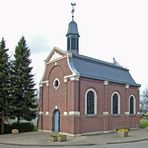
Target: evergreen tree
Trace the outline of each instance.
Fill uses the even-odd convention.
[[[1,126],[1,133],[4,133],[4,123],[5,119],[9,116],[10,108],[10,98],[11,100],[10,91],[10,66],[9,57],[7,53],[8,49],[5,49],[5,42],[3,37],[0,43],[0,110]]]
[[[16,45],[15,51],[12,69],[13,73],[12,78],[13,76],[13,83],[12,81],[13,91],[13,111],[12,113],[13,117],[17,117],[17,121],[18,125],[21,119],[29,120],[29,121],[35,118],[36,116],[36,112],[37,104],[35,98],[36,94],[35,93],[36,89],[34,89],[35,83],[33,79],[34,75],[32,73],[31,75],[32,67],[29,65],[31,64],[31,60],[29,59],[30,55],[30,49],[27,47],[25,38],[23,36],[18,43],[17,47]]]

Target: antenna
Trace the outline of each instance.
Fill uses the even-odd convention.
[[[71,11],[72,15],[72,20],[74,20],[74,13],[75,11],[74,6],[76,6],[76,3],[71,3],[72,9]]]

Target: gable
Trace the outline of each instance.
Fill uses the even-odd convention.
[[[54,47],[52,51],[50,53],[45,61],[45,63],[49,63],[54,61],[65,57],[66,56],[66,52],[59,49],[60,48]]]

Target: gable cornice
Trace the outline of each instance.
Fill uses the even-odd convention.
[[[68,65],[71,71],[73,76],[78,76],[76,75],[80,76],[80,74],[75,68],[72,61],[72,53],[67,53],[67,59]]]
[[[46,64],[52,62],[61,58],[62,58],[64,55],[65,57],[67,52],[60,49],[61,48],[55,47],[54,47],[46,59],[44,60]],[[62,55],[56,59],[53,59],[51,62],[50,60],[52,57],[54,53],[59,53],[57,54]]]

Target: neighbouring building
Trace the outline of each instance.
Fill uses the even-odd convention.
[[[140,85],[135,82],[130,74],[128,69],[122,67],[116,64],[103,61],[82,55],[79,54],[79,36],[77,24],[73,18],[68,27],[68,31],[66,35],[67,39],[67,51],[64,51],[56,47],[50,52],[45,62],[45,71],[42,79],[40,83],[40,103],[39,124],[39,128],[42,130],[56,131],[70,134],[74,135],[79,134],[110,131],[120,127],[135,128],[139,128],[140,117],[139,110],[139,91]]]

